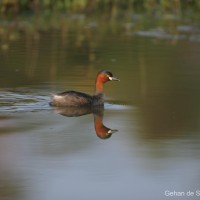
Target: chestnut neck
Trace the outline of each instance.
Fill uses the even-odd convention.
[[[101,78],[99,77],[97,77],[95,87],[95,95],[103,94],[103,86],[104,84]]]

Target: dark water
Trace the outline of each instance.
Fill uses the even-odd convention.
[[[185,39],[181,40],[174,40],[170,38],[162,39],[129,34],[117,34],[107,31],[104,38],[87,31],[86,29],[84,38],[72,32],[66,33],[55,32],[41,33],[39,38],[32,40],[23,36],[20,40],[12,42],[8,50],[0,52],[0,200],[31,200],[80,199],[84,200],[103,199],[129,200],[136,199],[198,199],[200,172],[200,70],[200,43]],[[48,103],[52,93],[70,89],[93,93],[96,73],[102,68],[109,69],[116,76],[121,79],[121,82],[110,82],[105,85],[106,99],[105,108],[102,112],[102,121],[105,126],[118,131],[107,139],[100,139],[94,129],[94,114],[90,114],[79,117],[67,117],[59,114],[59,112],[49,107]],[[169,191],[181,192],[182,196],[167,196]],[[188,191],[194,192],[194,196],[190,197],[186,196]]]

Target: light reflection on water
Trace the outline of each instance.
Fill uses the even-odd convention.
[[[23,91],[23,93],[22,93],[18,91],[18,94],[15,90],[15,92],[11,91],[1,91],[0,98],[1,111],[8,112],[26,111],[33,112],[39,110],[44,110],[49,109],[48,103],[49,97],[47,96],[36,94],[32,93],[28,94]]]
[[[199,155],[199,136],[196,132],[188,134],[186,130],[179,134],[174,131],[174,137],[171,132],[168,137],[158,136],[164,129],[158,129],[156,133],[148,134],[147,125],[142,125],[143,121],[141,108],[121,109],[126,106],[107,104],[105,106],[104,121],[108,126],[119,130],[112,137],[107,140],[103,140],[97,139],[94,127],[92,114],[86,115],[79,117],[68,117],[60,115],[52,109],[46,109],[35,112],[12,112],[2,114],[6,116],[3,122],[7,129],[10,125],[14,128],[9,132],[13,134],[2,134],[0,142],[1,150],[0,156],[1,162],[0,166],[2,177],[1,189],[7,191],[12,199],[11,193],[15,193],[13,199],[53,199],[60,198],[79,199],[81,196],[84,199],[100,199],[108,197],[118,199],[125,197],[131,200],[133,197],[147,199],[151,197],[164,199],[164,191],[168,189],[184,191],[198,189]],[[1,195],[8,195],[1,191]],[[144,132],[149,135],[143,135]]]
[[[0,118],[1,122],[0,131],[0,197],[14,199],[26,200],[39,199],[47,200],[62,199],[131,199],[165,199],[164,190],[186,191],[199,189],[199,133],[200,129],[199,122],[199,105],[200,95],[199,78],[200,72],[197,64],[199,60],[199,46],[195,44],[189,44],[184,41],[176,45],[147,39],[136,38],[122,39],[111,37],[98,46],[97,59],[94,63],[86,64],[87,68],[79,62],[85,62],[85,54],[81,50],[75,53],[81,60],[66,61],[63,55],[64,49],[59,49],[55,57],[50,57],[55,54],[55,49],[44,53],[48,59],[44,61],[40,56],[28,69],[20,69],[20,73],[11,70],[11,80],[3,79],[10,89],[1,88],[0,99]],[[67,89],[79,90],[92,93],[94,80],[100,64],[108,67],[121,80],[120,84],[108,83],[105,87],[107,97],[102,122],[107,127],[118,130],[108,140],[102,140],[97,137],[95,130],[94,115],[90,114],[79,117],[68,117],[60,115],[48,106],[51,92],[60,91]],[[46,37],[36,49],[44,46],[51,38]],[[1,71],[1,77],[5,76],[9,73],[7,68]],[[1,62],[9,67],[12,62],[5,59]],[[49,74],[49,63],[52,70]],[[13,50],[17,56],[17,51]]]

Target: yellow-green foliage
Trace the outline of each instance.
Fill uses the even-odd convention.
[[[139,9],[145,11],[150,12],[154,11],[158,9],[163,12],[171,12],[180,13],[180,10],[188,7],[196,9],[200,9],[200,1],[198,0],[141,0],[128,0],[124,1],[120,0],[0,0],[0,11],[5,14],[10,13],[19,13],[25,11],[41,12],[45,10],[56,11],[68,12],[72,12],[95,11],[105,9],[112,9],[112,7],[123,10],[129,10],[131,9],[135,11]]]

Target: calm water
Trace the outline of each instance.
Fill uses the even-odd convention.
[[[200,177],[200,58],[200,43],[189,40],[173,40],[169,38],[160,39],[128,34],[118,34],[108,31],[101,37],[94,31],[86,28],[84,38],[74,32],[57,32],[41,33],[39,38],[31,39],[24,36],[20,39],[11,43],[9,49],[0,52],[0,200],[36,200],[75,199],[89,200],[114,199],[118,200],[149,199],[199,199],[198,194],[187,198],[187,191],[195,192],[200,189],[199,181]],[[94,114],[90,114],[79,117],[67,117],[60,114],[58,110],[54,110],[47,105],[50,100],[51,93],[72,89],[93,93],[96,73],[103,68],[109,69],[122,82],[110,82],[105,85],[106,101],[102,121],[105,126],[118,131],[107,139],[100,139],[95,132],[94,123]],[[167,197],[165,191],[175,191],[186,193],[181,197]]]

